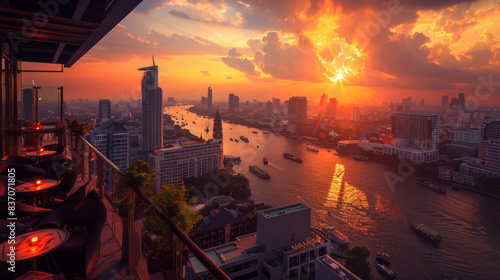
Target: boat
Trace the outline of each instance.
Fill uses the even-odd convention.
[[[245,136],[240,136],[240,139],[245,142],[248,143],[249,143],[249,142],[248,138],[244,137]]]
[[[433,241],[441,241],[442,239],[441,234],[435,231],[429,227],[423,224],[417,225],[411,224],[410,222],[410,225],[411,229],[412,229],[421,235]]]
[[[267,157],[263,157],[263,163],[267,165],[268,163],[268,158]]]
[[[259,148],[259,145],[255,146],[258,148]]]
[[[209,128],[207,127],[206,126],[205,130],[208,134],[209,131]]]
[[[391,279],[395,278],[396,277],[393,271],[386,266],[382,264],[378,263],[376,263],[376,266],[377,270],[378,270],[387,277]]]
[[[356,155],[352,157],[354,159],[360,161],[364,161],[368,160],[368,157],[359,155]]]
[[[417,179],[417,183],[428,188],[444,194],[446,194],[446,189],[435,185],[429,182],[422,179]]]
[[[259,133],[256,131],[251,131],[252,133],[257,134]]]
[[[263,130],[262,133],[265,134],[270,134],[271,132],[267,130]]]
[[[308,145],[307,147],[306,145],[306,149],[311,150],[309,151],[319,152],[319,148],[312,146]]]
[[[299,163],[302,163],[302,159],[299,158],[287,153],[284,153],[283,156],[284,158],[292,160]]]
[[[334,213],[330,211],[328,211],[328,215],[329,215],[339,220],[344,221],[346,220],[342,217],[338,215],[337,215]]]
[[[230,141],[233,141],[233,138],[230,138]]]
[[[238,139],[234,139],[235,142],[239,142],[239,140]]]
[[[328,150],[328,152],[331,152],[331,150]]]
[[[194,122],[193,120],[193,124],[196,124],[195,120]]]
[[[390,255],[387,253],[382,252],[378,252],[376,256],[376,261],[379,263],[384,265],[388,267],[390,266]]]
[[[336,153],[333,154],[339,156],[344,157],[345,155],[344,154]]]
[[[258,167],[254,165],[248,167],[250,171],[258,176],[263,179],[269,179],[271,178],[270,175]]]
[[[326,233],[328,238],[332,241],[340,244],[341,245],[347,245],[349,244],[349,240],[345,235],[341,233],[333,226],[328,226],[330,227],[325,227],[324,229]]]

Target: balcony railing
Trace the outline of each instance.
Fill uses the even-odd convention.
[[[101,153],[91,144],[82,137],[76,137],[68,132],[69,139],[67,141],[70,145],[72,153],[74,169],[83,181],[89,181],[97,176],[97,187],[100,193],[100,198],[108,200],[111,205],[115,202],[117,191],[115,187],[116,177],[122,171]],[[184,249],[189,250],[200,262],[207,270],[212,275],[213,279],[221,279],[228,280],[230,279],[190,238],[157,207],[153,205],[150,199],[140,190],[135,186],[129,186],[131,200],[139,199],[152,209],[170,229],[173,235],[172,246],[172,279],[184,279],[183,266],[189,261],[184,255]],[[125,227],[119,228],[114,213],[112,216],[112,224],[113,234],[116,238],[119,232],[123,230],[122,234],[126,237],[124,241],[127,244],[122,244],[122,262],[125,266],[128,274],[149,275],[139,264],[139,260],[142,255],[141,249],[137,247],[137,234],[134,225],[135,210],[132,206],[127,214]],[[141,236],[139,230],[139,245]]]

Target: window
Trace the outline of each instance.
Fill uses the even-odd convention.
[[[233,280],[246,280],[257,277],[258,274],[257,271],[254,271],[247,273],[241,276],[235,277],[231,279]]]
[[[326,254],[326,247],[322,247],[319,249],[318,256],[322,256]]]

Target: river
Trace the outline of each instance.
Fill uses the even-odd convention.
[[[312,208],[312,222],[314,226],[334,225],[351,240],[351,247],[358,245],[366,246],[371,251],[370,262],[374,279],[387,279],[374,269],[376,252],[382,250],[391,254],[391,268],[399,279],[457,280],[462,279],[500,279],[500,200],[471,192],[449,190],[445,195],[418,185],[415,176],[409,172],[399,173],[397,168],[388,167],[378,163],[357,161],[349,157],[337,156],[323,148],[318,153],[307,150],[305,141],[265,134],[258,130],[235,124],[223,123],[224,155],[241,156],[242,162],[233,169],[249,177],[254,202],[278,206],[298,202],[302,202]],[[205,139],[211,138],[213,119],[206,119],[175,107],[165,108],[166,113],[180,112],[188,123],[186,127],[195,135],[202,133]],[[409,229],[409,222],[427,225],[442,234],[443,240],[439,243],[432,243]],[[263,180],[248,171],[248,165],[257,165],[271,175],[271,180]],[[302,165],[282,157],[284,151],[303,159]],[[400,175],[403,181],[391,186],[386,177]],[[230,137],[237,140],[242,134],[249,139],[249,143],[230,141]],[[207,121],[211,127],[208,135],[204,130]],[[269,165],[263,165],[262,157],[268,157]],[[250,131],[260,132],[255,134]]]

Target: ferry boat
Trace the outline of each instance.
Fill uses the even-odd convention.
[[[446,189],[435,185],[429,182],[422,179],[417,179],[417,183],[421,185],[434,190],[441,193],[446,194]]]
[[[283,156],[284,158],[292,160],[299,163],[302,163],[302,159],[299,158],[287,153],[284,153]]]
[[[387,253],[382,252],[378,252],[376,256],[376,261],[379,263],[384,265],[388,267],[390,266],[390,255]]]
[[[343,234],[338,231],[334,226],[329,226],[331,227],[325,227],[324,230],[326,231],[327,235],[327,236],[330,240],[340,244],[341,245],[348,245],[349,243],[349,239]]]
[[[259,133],[256,131],[251,131],[252,133],[257,134]]]
[[[393,271],[386,266],[382,264],[378,263],[376,263],[376,266],[377,270],[378,270],[387,277],[391,279],[397,278],[396,277]]]
[[[352,157],[354,159],[360,161],[364,161],[368,160],[368,157],[359,155],[356,155]]]
[[[268,158],[267,157],[263,157],[263,163],[267,165],[268,163]]]
[[[267,130],[263,130],[262,133],[265,134],[270,134],[271,132]]]
[[[319,148],[312,146],[308,145],[307,147],[306,145],[306,149],[311,150],[309,151],[319,152]]]
[[[240,139],[245,142],[248,143],[249,143],[249,142],[248,138],[244,137],[245,136],[240,136]]]
[[[269,179],[271,178],[270,175],[258,167],[254,165],[248,167],[250,171],[258,176],[263,179]]]
[[[442,239],[441,234],[437,232],[425,225],[424,224],[416,225],[410,223],[410,225],[411,229],[412,229],[421,235],[433,241],[441,241]]]

